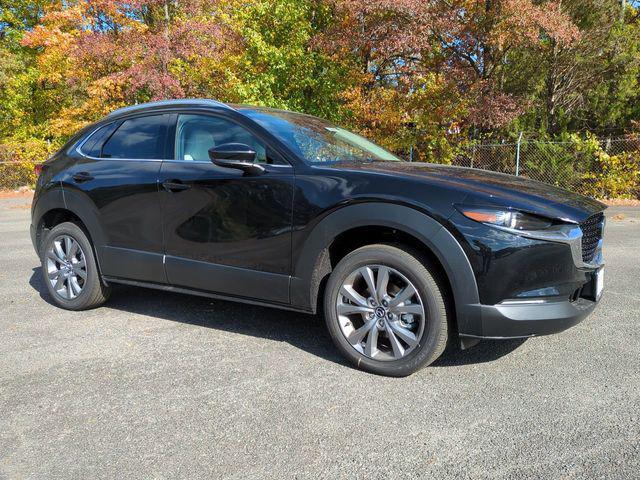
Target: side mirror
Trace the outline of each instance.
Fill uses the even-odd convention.
[[[255,163],[256,152],[252,148],[245,144],[235,143],[227,143],[219,145],[208,150],[210,160],[216,165],[227,168],[232,168],[242,170],[245,174],[252,175],[258,175],[265,171],[264,167]]]

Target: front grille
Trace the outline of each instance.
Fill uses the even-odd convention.
[[[585,263],[589,263],[593,260],[597,250],[598,244],[602,237],[603,233],[603,225],[604,213],[599,213],[590,217],[580,224],[583,236],[582,237],[582,258]]]

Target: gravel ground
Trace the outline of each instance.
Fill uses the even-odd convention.
[[[442,478],[637,478],[640,467],[640,240],[640,207],[610,207],[605,256],[608,262],[604,300],[594,315],[563,334],[514,342],[486,342],[466,352],[451,349],[434,365],[406,379],[384,378],[356,371],[338,357],[318,317],[142,289],[118,287],[106,307],[87,312],[69,312],[53,307],[43,285],[38,261],[29,242],[28,198],[0,199],[0,478],[336,478],[412,478],[420,476]]]

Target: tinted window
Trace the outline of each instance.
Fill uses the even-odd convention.
[[[176,159],[188,161],[209,161],[208,150],[213,147],[227,143],[241,143],[249,146],[256,151],[256,163],[278,163],[268,159],[269,155],[263,143],[242,126],[228,120],[212,116],[184,114],[179,115],[176,130],[175,155]]]
[[[151,159],[162,159],[164,156],[164,150],[166,134],[166,115],[155,115],[157,116],[140,117],[124,121],[111,137],[106,142],[102,148],[102,158]]]
[[[113,123],[101,127],[92,134],[87,141],[83,144],[81,149],[83,154],[92,157],[100,157],[102,148],[105,141],[115,129],[118,125],[117,123]]]

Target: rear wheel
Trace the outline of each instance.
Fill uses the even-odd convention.
[[[103,303],[108,298],[109,288],[102,284],[91,244],[85,232],[77,224],[66,222],[58,225],[51,229],[44,240],[41,252],[41,258],[42,270],[46,287],[57,305],[69,310],[81,310],[93,308]]]
[[[378,374],[394,376],[406,376],[431,363],[440,356],[446,345],[448,333],[444,291],[437,280],[437,270],[416,253],[390,245],[371,245],[357,249],[343,258],[332,273],[327,285],[324,304],[327,326],[335,344],[348,359],[360,368]]]

